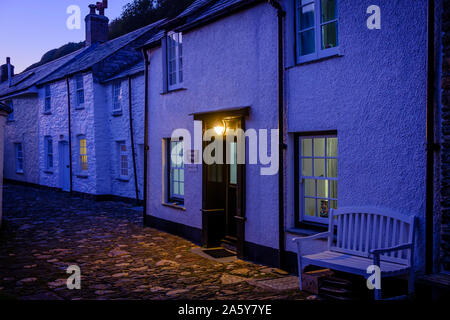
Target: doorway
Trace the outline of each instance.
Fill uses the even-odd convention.
[[[67,141],[60,141],[59,144],[59,179],[60,187],[63,191],[70,192],[70,162],[69,145]]]
[[[204,121],[203,130],[213,129],[223,131],[223,156],[222,163],[217,163],[209,164],[203,163],[203,203],[202,216],[203,244],[207,247],[214,247],[223,246],[234,249],[237,253],[238,257],[242,257],[244,249],[244,225],[245,221],[244,206],[245,201],[244,190],[244,178],[245,164],[238,164],[238,138],[232,134],[233,130],[244,129],[244,117],[231,117],[217,118],[215,117]],[[204,142],[203,147],[203,152],[208,145],[212,142]],[[245,154],[245,138],[243,141],[243,151]],[[215,158],[214,150],[211,155]]]

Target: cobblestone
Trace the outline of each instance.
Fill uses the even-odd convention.
[[[220,263],[200,256],[190,251],[197,246],[179,237],[167,234],[151,228],[144,228],[141,214],[130,204],[118,202],[100,202],[59,192],[7,184],[4,189],[4,223],[0,233],[0,298],[40,300],[79,299],[277,299],[307,299],[310,295],[294,290],[280,291],[253,284],[257,281],[287,277],[270,268],[238,260],[228,263]],[[78,265],[81,270],[81,290],[69,290],[65,284],[69,275],[65,272],[70,265]]]

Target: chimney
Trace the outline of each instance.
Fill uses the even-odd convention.
[[[109,26],[108,28],[109,20],[104,14],[104,11],[107,7],[107,0],[103,0],[103,2],[99,2],[95,5],[93,4],[89,5],[90,13],[86,16],[85,20],[86,24],[86,46],[99,42],[106,42],[108,39]],[[98,10],[100,14],[96,14],[96,10]]]
[[[0,66],[0,83],[2,83],[8,80],[10,85],[11,85],[11,81],[13,76],[14,76],[14,67],[15,66],[11,65],[10,59],[11,58],[7,57],[6,62],[6,64]]]

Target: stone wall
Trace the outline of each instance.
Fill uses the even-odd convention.
[[[3,153],[4,147],[4,133],[5,121],[7,116],[6,112],[0,109],[0,228],[2,224],[2,205],[3,185]]]
[[[450,0],[445,0],[443,8],[442,25],[443,32],[442,39],[443,54],[442,61],[442,80],[441,85],[442,89],[441,136],[441,175],[441,250],[441,265],[446,270],[450,270]]]

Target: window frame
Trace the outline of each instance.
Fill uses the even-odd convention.
[[[47,113],[51,113],[51,89],[50,85],[45,85],[44,88],[44,113],[49,114]]]
[[[88,170],[89,169],[88,165],[87,140],[85,135],[79,135],[78,138],[78,155],[79,153],[78,160],[78,175],[85,176],[87,176]],[[86,141],[84,147],[82,145],[82,140]],[[86,149],[85,150],[85,153],[82,152],[82,148]],[[84,169],[84,163],[85,164],[85,168],[87,169]],[[85,157],[85,162],[83,158],[83,157]]]
[[[294,24],[296,63],[299,64],[321,59],[340,54],[339,43],[339,9],[338,0],[335,0],[336,10],[336,19],[328,21],[324,23],[321,22],[321,0],[311,0],[307,5],[314,3],[314,26],[307,29],[314,29],[315,52],[307,55],[300,55],[300,51],[299,34],[306,29],[304,29],[300,30],[299,22],[300,18],[298,14],[298,9],[304,6],[300,4],[302,0],[294,0]],[[322,49],[321,43],[322,39],[322,25],[328,24],[335,22],[336,24],[336,41],[337,43],[335,47],[331,48]]]
[[[130,171],[129,164],[129,156],[128,147],[125,141],[118,141],[117,144],[118,148],[118,152],[119,172],[119,179],[124,180],[128,180]],[[123,167],[124,163],[123,161],[123,157],[126,157],[126,168]],[[125,146],[125,152],[123,149],[122,151],[122,146]],[[126,174],[124,174],[124,169],[126,169]]]
[[[114,80],[112,84],[112,112],[115,114],[121,114],[122,112],[122,80]],[[116,93],[116,91],[117,87],[118,89]],[[116,95],[117,92],[117,97]]]
[[[167,34],[166,47],[166,63],[167,85],[168,91],[176,90],[182,88],[184,80],[183,63],[183,32],[176,32],[172,31]],[[175,72],[175,82],[171,85],[171,74]],[[174,72],[171,72],[170,65],[171,61],[175,64],[175,68]],[[176,53],[173,58],[171,52],[172,47]],[[174,43],[174,46],[170,45]],[[176,39],[173,38],[176,37]]]
[[[53,138],[50,136],[45,136],[44,139],[44,148],[45,166],[45,170],[48,171],[53,171],[54,167]],[[50,151],[50,147],[51,145],[51,149]],[[50,163],[51,165],[51,166],[49,165]],[[51,159],[51,163],[50,161]]]
[[[25,173],[24,172],[24,162],[23,145],[20,141],[19,143],[14,143],[15,153],[15,172],[21,174]],[[19,147],[20,145],[20,149],[19,151]]]
[[[301,156],[302,151],[300,145],[302,139],[327,138],[338,138],[338,147],[339,145],[339,138],[336,130],[329,131],[309,132],[296,133],[294,136],[294,186],[295,198],[294,196],[295,206],[295,228],[310,227],[326,228],[329,222],[328,218],[312,217],[305,216],[304,207],[305,201],[304,203],[305,196],[304,192],[305,188],[304,183],[300,181],[305,178],[302,174],[301,161],[303,157]],[[324,157],[314,157],[314,149],[312,149],[312,156],[307,158],[313,159],[313,164],[315,159],[325,159],[325,170],[327,170],[326,159],[339,159],[339,147],[338,148],[337,157],[329,157],[326,153]],[[319,199],[323,199],[329,201],[337,201],[337,205],[339,202],[339,195],[337,190],[337,198],[332,198],[329,196],[326,198],[317,196],[317,185],[316,187],[316,192],[314,197],[307,197],[309,198]],[[339,172],[337,169],[337,178],[326,177],[326,173],[323,180],[337,181],[339,185]],[[311,179],[316,179],[314,171],[314,163],[312,169],[313,170]],[[330,205],[328,205],[328,210],[330,210]],[[325,147],[327,145],[325,140]]]
[[[77,109],[83,109],[84,107],[85,102],[84,89],[84,78],[82,74],[79,74],[74,77],[75,85],[76,99],[76,103]],[[80,102],[80,93],[82,93],[82,102]],[[81,87],[80,85],[81,83]]]
[[[168,138],[166,139],[167,153],[166,155],[167,159],[166,164],[167,162],[167,174],[166,172],[167,178],[167,202],[170,204],[174,203],[178,205],[184,206],[185,188],[184,189],[185,184],[185,174],[184,143],[183,139],[174,139]],[[172,143],[182,143],[182,150],[183,154],[182,154],[181,158],[183,162],[182,166],[176,167],[174,169],[183,171],[183,182],[179,179],[175,182],[183,183],[183,195],[179,194],[173,192],[173,186],[174,182],[172,172],[172,168],[173,168],[171,159]]]

